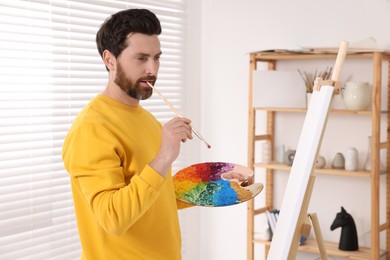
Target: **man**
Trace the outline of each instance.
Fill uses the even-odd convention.
[[[142,9],[132,9],[118,12],[105,21],[98,32],[96,39],[98,50],[109,74],[108,83],[103,93],[94,98],[76,118],[64,142],[63,151],[64,164],[70,175],[76,215],[82,249],[81,259],[91,260],[106,259],[114,260],[147,259],[165,259],[170,260],[181,259],[181,240],[177,209],[187,206],[177,203],[175,196],[171,173],[171,165],[180,152],[181,143],[192,138],[190,119],[176,117],[163,126],[148,112],[139,105],[140,100],[149,98],[152,94],[152,90],[148,85],[156,82],[161,52],[158,36],[161,32],[160,22],[153,12]]]

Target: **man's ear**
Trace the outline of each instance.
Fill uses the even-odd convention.
[[[115,56],[109,51],[108,50],[104,50],[103,55],[103,60],[105,64],[105,65],[109,71],[115,71],[116,65],[115,67],[116,60]]]

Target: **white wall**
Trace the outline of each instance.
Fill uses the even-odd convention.
[[[390,49],[390,0],[362,0],[358,1],[346,0],[313,1],[309,0],[287,1],[245,0],[241,1],[229,0],[199,0],[189,4],[190,11],[198,15],[200,30],[192,30],[191,39],[200,44],[193,49],[194,63],[188,62],[196,69],[200,69],[200,74],[196,70],[188,77],[191,94],[194,98],[200,97],[200,104],[189,100],[194,115],[196,105],[200,115],[195,122],[201,124],[200,132],[213,147],[209,150],[202,146],[198,147],[201,152],[200,161],[224,161],[247,165],[247,108],[249,65],[248,52],[265,49],[284,48],[299,48],[299,46],[338,46],[341,40],[347,40],[351,43],[370,36],[376,38],[380,48]],[[200,244],[199,259],[208,260],[246,259],[246,203],[232,207],[200,209]],[[335,216],[341,202],[352,206],[363,197],[355,191],[350,201],[344,199],[338,203],[332,204],[329,215]],[[314,194],[315,205],[313,210],[320,211],[319,205],[333,201],[338,201],[340,197],[333,197],[329,191],[326,196]],[[321,186],[333,185],[334,178],[324,177]],[[263,259],[260,246],[256,246],[257,259]],[[336,237],[340,234],[326,230],[325,235]],[[357,146],[366,148],[366,141],[363,137]],[[358,188],[365,187],[360,179],[355,181]],[[350,208],[357,215],[361,208]],[[282,194],[283,190],[278,189],[275,193]],[[324,228],[328,230],[328,223],[324,222]],[[312,255],[306,259],[316,259]],[[350,185],[351,190],[357,187]],[[281,173],[279,178],[286,174]]]
[[[184,115],[191,119],[193,127],[200,131],[201,123],[199,109],[201,106],[200,90],[201,80],[201,59],[200,55],[201,49],[201,26],[199,26],[201,18],[201,3],[197,1],[188,1],[187,6],[188,13],[186,26],[188,35],[187,46],[188,46],[186,55],[188,60],[186,70],[188,72],[186,76],[187,80],[185,95],[185,111],[183,111]],[[201,259],[199,250],[200,246],[200,208],[196,207],[180,211],[181,223],[181,229],[183,242],[182,255],[184,260],[197,260]],[[194,140],[185,143],[181,155],[188,165],[194,164],[200,162],[200,152],[203,147],[203,143],[201,142],[194,135]]]

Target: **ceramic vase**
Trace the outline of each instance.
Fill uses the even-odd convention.
[[[368,142],[367,153],[367,157],[364,166],[364,170],[367,171],[371,171],[372,169],[371,160],[372,162],[372,149],[371,151],[372,145],[372,140],[371,136],[368,136]],[[382,171],[386,171],[386,169],[385,165],[381,162],[380,161],[379,170]]]
[[[278,158],[278,163],[283,164],[285,163],[285,146],[283,145],[281,145],[279,149]]]
[[[262,163],[266,164],[270,163],[271,159],[271,146],[270,142],[267,141],[262,144]]]
[[[334,158],[332,162],[332,168],[337,169],[344,169],[345,165],[345,159],[342,153],[337,153]]]
[[[319,168],[324,168],[326,164],[326,162],[325,157],[322,156],[318,156],[317,160],[316,161],[315,167],[321,169]]]
[[[368,82],[347,82],[345,86],[345,89],[342,94],[345,107],[349,110],[368,110],[371,102],[371,93]]]
[[[358,168],[358,152],[356,148],[355,148],[352,147],[347,150],[345,160],[345,170],[352,171],[356,171]]]

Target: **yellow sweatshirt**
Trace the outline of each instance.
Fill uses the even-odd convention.
[[[70,174],[75,210],[82,249],[81,259],[90,260],[108,259],[113,260],[147,259],[154,260],[164,259],[171,260],[181,259],[181,239],[174,188],[170,172],[165,179],[147,164],[156,156],[161,142],[161,124],[148,112],[140,106],[131,107],[103,95],[98,95],[83,109],[74,122],[65,140],[63,148],[63,158],[65,167]]]

